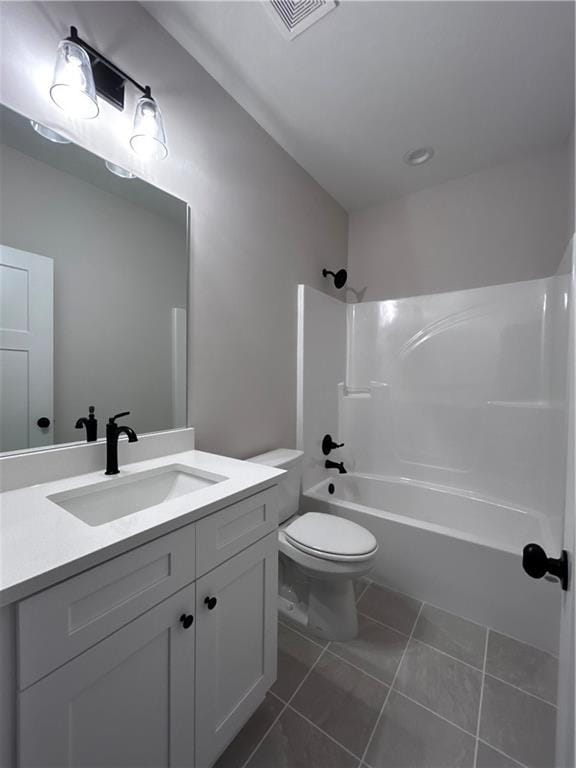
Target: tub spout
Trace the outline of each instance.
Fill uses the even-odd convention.
[[[326,469],[337,469],[340,475],[348,473],[344,466],[344,462],[335,462],[327,459],[324,465]]]

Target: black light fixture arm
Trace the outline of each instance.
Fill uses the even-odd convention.
[[[103,65],[123,81],[128,81],[147,98],[152,98],[150,85],[143,86],[137,81],[118,67],[89,44],[82,39],[78,34],[78,29],[74,26],[70,26],[70,35],[66,39],[79,45],[86,51],[90,58],[93,67],[98,64]]]

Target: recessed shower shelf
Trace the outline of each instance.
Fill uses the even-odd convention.
[[[343,383],[338,386],[341,392],[341,396],[347,398],[355,398],[359,399],[364,398],[371,398],[375,389],[380,389],[388,388],[388,383],[372,381],[369,386],[359,387],[350,387]]]

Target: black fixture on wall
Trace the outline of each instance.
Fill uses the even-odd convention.
[[[141,93],[134,110],[132,133],[129,140],[132,151],[149,160],[163,159],[168,153],[167,144],[162,115],[157,103],[152,97],[150,86],[138,82],[79,36],[77,28],[72,26],[68,37],[60,41],[58,45],[52,83],[49,93],[52,101],[71,118],[94,119],[100,114],[99,97],[121,112],[125,107],[125,89],[128,84]],[[66,138],[44,126],[32,121],[33,128],[45,138],[62,143]]]
[[[337,444],[332,438],[330,434],[326,434],[323,438],[322,443],[322,451],[325,456],[329,455],[331,451],[339,448],[344,447],[344,443]]]
[[[344,466],[344,462],[335,462],[331,460],[327,459],[324,465],[326,469],[337,469],[340,474],[347,474],[347,471]]]
[[[115,108],[122,111],[124,107],[125,93],[125,82],[129,82],[147,98],[152,98],[150,86],[141,84],[118,67],[89,44],[79,37],[77,27],[71,26],[69,35],[66,39],[82,47],[89,56],[97,94]]]
[[[322,272],[323,277],[333,276],[334,280],[334,284],[337,289],[341,288],[346,284],[347,278],[347,273],[346,269],[341,269],[336,273],[332,271],[327,269],[323,269]]]

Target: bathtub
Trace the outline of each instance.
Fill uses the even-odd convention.
[[[521,561],[523,545],[532,542],[540,543],[551,557],[557,555],[547,518],[535,512],[518,509],[468,493],[398,478],[386,478],[352,473],[328,479],[303,493],[302,511],[321,511],[347,518],[364,526],[374,534],[380,546],[375,566],[370,576],[374,581],[556,654],[558,650],[558,641],[561,591],[557,583],[532,579],[523,572]],[[335,491],[329,494],[330,483]]]

